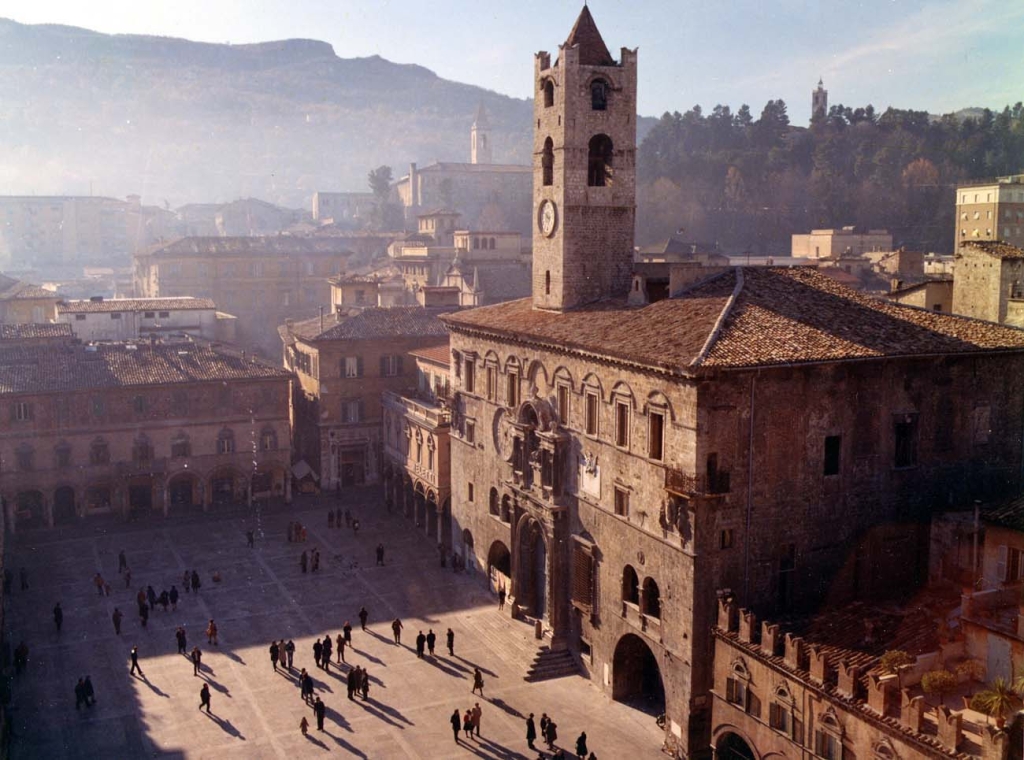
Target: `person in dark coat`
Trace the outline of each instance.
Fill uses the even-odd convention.
[[[140,614],[141,624],[143,627],[147,626],[149,615],[149,607],[144,601],[140,606],[139,610]]]
[[[537,732],[534,720],[534,714],[530,713],[526,720],[526,740],[530,749],[535,749],[534,743],[537,737]]]
[[[323,641],[322,648],[322,658],[321,660],[323,669],[329,671],[329,667],[332,653],[332,642],[329,634],[326,634]]]
[[[121,549],[119,553],[119,563],[118,574],[122,573],[128,567],[125,550]]]
[[[168,609],[170,601],[169,595],[165,588],[161,593],[158,600],[160,604],[166,613]]]
[[[368,617],[368,613],[364,605],[360,610],[358,614],[361,624],[362,630],[366,631],[366,624]]]
[[[358,666],[349,671],[347,678],[347,691],[348,697],[351,701],[353,699],[353,695],[356,689],[356,679],[358,676]]]
[[[83,691],[86,705],[91,707],[95,702],[95,694],[92,682],[91,681],[91,676],[87,675],[84,680]]]
[[[449,655],[454,657],[454,643],[455,635],[452,629],[448,627],[446,635],[447,645]]]
[[[191,651],[190,658],[193,665],[194,676],[199,676],[201,669],[201,658],[202,654],[198,646],[194,646]]]
[[[152,586],[151,585],[146,588],[146,597],[148,601],[149,609],[152,610],[154,609],[157,602],[157,596]]]
[[[461,727],[461,717],[458,708],[456,708],[451,716],[450,721],[453,731],[454,738],[456,743],[460,743],[459,734]]]
[[[326,709],[324,704],[319,696],[317,696],[313,706],[314,714],[316,718],[317,726],[317,731],[324,731],[323,727]]]
[[[270,659],[271,659],[273,669],[276,673],[280,652],[279,646],[276,640],[272,642],[269,648]]]
[[[131,666],[130,675],[133,675],[137,670],[140,676],[145,677],[138,663],[138,646],[133,646],[130,651]]]
[[[576,753],[579,758],[585,758],[588,754],[586,732],[582,732],[576,741]]]
[[[76,701],[75,706],[76,710],[80,709],[81,704],[86,703],[84,684],[84,678],[79,678],[74,690]]]
[[[205,706],[208,713],[211,713],[211,695],[208,683],[204,683],[201,689],[200,694],[201,701],[199,707],[200,711]]]
[[[550,751],[554,749],[554,743],[557,739],[557,726],[555,722],[549,719],[545,731],[545,739]]]
[[[247,548],[254,548],[254,532],[252,529],[248,529],[246,534],[247,540]]]
[[[396,644],[400,644],[401,635],[401,631],[404,627],[401,622],[399,618],[395,618],[395,619],[392,623],[392,628],[394,636],[394,640]]]
[[[60,633],[62,625],[63,619],[63,612],[59,601],[55,606],[53,610],[53,616],[56,627],[58,633]]]
[[[120,635],[121,622],[123,618],[123,613],[116,606],[112,615],[112,619],[115,630],[115,635]]]
[[[384,565],[384,555],[385,551],[384,547],[381,542],[376,548],[376,563],[379,567]]]
[[[370,683],[368,672],[365,668],[361,668],[360,683],[360,689],[364,700],[368,699]]]
[[[314,658],[317,668],[321,667],[322,650],[323,648],[322,642],[318,639],[316,639],[312,647],[313,648]]]
[[[426,641],[427,647],[429,653],[433,658],[435,649],[436,639],[436,634],[430,628],[426,637]]]
[[[177,650],[179,654],[185,654],[187,650],[187,640],[185,631],[183,627],[179,626],[175,633],[177,645]]]
[[[352,627],[349,622],[350,621],[345,621],[343,628],[344,639],[347,646],[351,646],[352,642]]]
[[[484,696],[483,692],[484,682],[482,674],[479,668],[474,668],[473,685],[471,693],[475,693],[478,689],[482,698]]]
[[[175,585],[172,585],[171,589],[169,593],[169,599],[171,604],[172,610],[176,610],[176,608],[179,598],[179,593]]]
[[[550,720],[546,714],[547,713],[543,713],[539,722],[540,732],[541,738],[546,738],[546,734],[547,726]]]
[[[193,570],[191,576],[191,584],[193,593],[197,593],[201,585],[200,577],[197,571]]]
[[[307,573],[308,569],[308,556],[306,551],[304,550],[301,555],[300,560],[300,565],[302,573]]]
[[[426,641],[426,637],[421,630],[416,638],[416,652],[418,657],[422,658],[424,653],[424,649]]]
[[[285,654],[287,658],[287,666],[290,671],[293,666],[293,660],[295,648],[294,642],[290,639],[284,646]]]

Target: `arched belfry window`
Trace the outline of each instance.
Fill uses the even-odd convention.
[[[543,177],[542,184],[545,186],[551,186],[553,183],[553,166],[554,162],[553,149],[553,141],[549,136],[545,141],[541,160]]]
[[[544,101],[545,108],[554,106],[554,82],[550,79],[546,79],[543,85]]]
[[[613,145],[611,140],[607,135],[599,134],[591,138],[589,144],[588,167],[588,186],[597,187],[610,186],[612,182],[612,167]]]
[[[596,79],[590,85],[592,104],[592,110],[599,111],[603,111],[607,109],[608,85],[604,80]]]

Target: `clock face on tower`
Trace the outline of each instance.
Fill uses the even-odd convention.
[[[554,234],[557,223],[557,210],[553,201],[545,199],[540,205],[538,212],[538,220],[539,228],[543,235],[550,237]]]

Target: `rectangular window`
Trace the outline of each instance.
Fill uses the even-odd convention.
[[[720,549],[727,549],[732,548],[734,540],[734,531],[730,528],[721,530],[720,535]]]
[[[599,405],[598,404],[598,397],[596,393],[588,392],[586,394],[585,423],[585,431],[587,435],[593,436],[597,436],[599,431],[598,416]]]
[[[472,503],[475,499],[475,495],[474,484],[470,481],[467,485],[467,500]]]
[[[617,447],[629,447],[629,430],[630,414],[629,403],[620,401],[616,403],[615,443]]]
[[[342,402],[342,422],[351,424],[363,421],[363,399],[347,401]]]
[[[578,542],[574,542],[573,549],[573,573],[571,589],[572,595],[572,603],[577,606],[588,610],[592,609],[594,592],[594,565],[592,553],[584,546]]]
[[[460,352],[456,351],[452,351],[452,365],[455,371],[455,375],[457,379],[461,379],[462,358]]]
[[[113,320],[120,320],[121,318],[121,313],[117,312],[112,312],[109,317]]]
[[[789,735],[791,730],[791,713],[784,705],[773,702],[770,707],[769,721],[771,728]]]
[[[59,446],[56,450],[56,464],[57,468],[62,469],[69,467],[71,464],[71,450],[69,446]]]
[[[345,357],[342,361],[341,373],[344,378],[357,378],[363,376],[363,364],[361,356]]]
[[[145,414],[147,407],[146,397],[140,395],[133,398],[133,410],[136,415],[140,415]]]
[[[496,382],[497,368],[489,366],[486,369],[486,398],[489,400],[495,400],[496,392]]]
[[[85,321],[86,319],[86,315],[84,314],[76,314],[75,317],[76,321]]]
[[[27,447],[21,447],[16,452],[16,462],[18,471],[29,472],[33,470],[34,462],[33,463],[34,453],[32,449]]]
[[[158,313],[159,318],[164,319],[169,318],[170,314],[168,311],[162,311]]]
[[[840,470],[841,436],[837,435],[825,437],[824,446],[824,476],[838,475]]]
[[[15,402],[12,406],[12,411],[11,414],[14,421],[27,421],[32,419],[32,407],[30,403],[26,402]]]
[[[144,313],[144,318],[147,319],[153,319],[155,316],[155,312],[149,311],[145,312]]]
[[[815,733],[815,754],[826,760],[842,760],[842,745],[838,737],[832,734],[820,730]]]
[[[917,430],[918,414],[901,414],[894,416],[894,467],[899,468],[914,467],[917,463]]]
[[[465,361],[465,368],[464,387],[467,392],[471,393],[475,393],[475,365],[473,360],[468,357]]]
[[[475,422],[467,420],[465,424],[465,438],[467,443],[471,444],[475,444]]]
[[[653,460],[661,461],[663,457],[664,415],[659,412],[650,412],[648,423],[648,457]]]
[[[629,517],[629,492],[623,489],[616,487],[614,491],[614,510],[616,515],[623,517]]]
[[[92,411],[93,415],[97,417],[101,417],[104,413],[105,407],[103,399],[99,397],[94,397],[92,400]]]
[[[733,678],[727,678],[726,683],[726,701],[730,703],[738,706],[745,711],[747,706],[747,685],[743,681]]]
[[[570,390],[568,386],[560,385],[557,389],[557,409],[560,421],[564,427],[569,425]]]
[[[509,372],[507,378],[507,392],[506,405],[509,407],[514,408],[518,405],[519,383],[519,377],[517,372]]]
[[[399,355],[380,356],[380,375],[383,377],[394,377],[402,374],[403,366],[403,357]]]

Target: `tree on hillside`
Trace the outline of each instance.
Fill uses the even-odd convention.
[[[370,171],[368,175],[368,182],[375,199],[375,207],[370,226],[377,230],[397,230],[403,228],[402,208],[391,202],[392,170],[390,166],[383,165]]]

